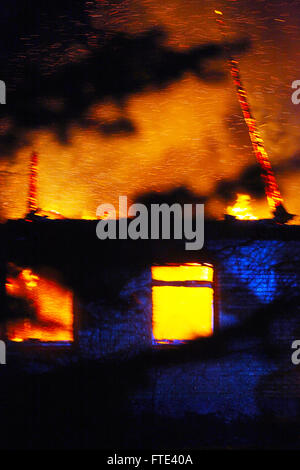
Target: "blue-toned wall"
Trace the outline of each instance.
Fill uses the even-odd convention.
[[[226,422],[238,419],[254,418],[268,410],[280,419],[286,415],[293,416],[298,405],[298,395],[284,396],[283,385],[278,378],[272,382],[273,375],[282,370],[286,372],[283,380],[295,380],[296,367],[291,364],[291,342],[300,335],[299,307],[297,303],[288,311],[277,311],[277,300],[282,296],[292,302],[293,296],[298,295],[300,279],[299,266],[296,262],[300,252],[300,243],[295,241],[251,240],[231,240],[207,241],[209,261],[214,263],[216,278],[216,306],[218,310],[220,331],[241,325],[261,310],[263,324],[263,315],[271,313],[274,304],[274,315],[263,332],[259,332],[260,322],[254,325],[254,331],[228,338],[228,352],[217,358],[199,358],[196,362],[152,368],[149,374],[149,384],[132,394],[132,405],[135,413],[154,412],[163,416],[182,417],[187,413],[218,416]],[[84,306],[83,311],[98,315],[101,321],[97,327],[80,331],[79,342],[82,355],[102,356],[114,352],[131,355],[151,346],[151,274],[150,266],[137,276],[129,280],[120,292],[120,298],[124,303],[123,310],[108,307],[101,299]],[[273,357],[263,350],[268,345],[277,347],[279,353]],[[274,397],[285,400],[285,405],[280,407]]]

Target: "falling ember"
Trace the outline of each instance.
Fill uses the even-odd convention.
[[[7,322],[7,336],[9,340],[19,342],[35,339],[44,342],[70,342],[74,340],[73,331],[73,296],[71,291],[61,286],[54,281],[42,278],[35,274],[29,269],[23,269],[17,277],[7,279],[6,286],[7,293],[12,296],[26,299],[34,308],[36,316],[35,319],[25,319]]]
[[[27,213],[29,214],[34,213],[38,209],[37,202],[37,184],[38,162],[38,157],[37,153],[33,152],[31,156],[30,168],[30,172],[29,191],[27,203]]]
[[[212,334],[213,330],[213,317],[214,313],[213,302],[213,290],[212,286],[213,278],[213,267],[210,265],[203,265],[196,263],[188,263],[183,265],[152,266],[152,275],[153,335],[155,343],[171,343],[175,341],[182,341],[194,339],[201,336],[208,336]]]
[[[37,196],[38,194],[37,190],[38,172],[38,154],[34,151],[31,156],[30,165],[29,186],[29,190],[27,202],[27,208],[26,221],[31,222],[33,217],[36,216],[51,219],[63,219],[66,218],[58,212],[54,210],[43,210],[38,207],[38,200]]]
[[[251,198],[249,195],[243,194],[237,194],[237,199],[234,206],[229,206],[227,209],[227,214],[232,216],[240,220],[256,220],[259,219],[252,214],[251,203]]]

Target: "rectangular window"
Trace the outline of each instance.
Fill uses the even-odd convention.
[[[154,343],[175,343],[194,339],[198,337],[212,335],[214,324],[213,281],[213,266],[208,264],[187,263],[180,265],[152,266],[152,314],[153,336]]]
[[[12,341],[19,342],[34,340],[47,343],[69,343],[74,340],[73,327],[73,295],[72,291],[62,286],[52,279],[45,278],[38,275],[28,268],[23,269],[11,264],[9,267],[9,273],[6,284],[6,292],[8,295],[8,301],[9,307],[13,315],[17,319],[6,322],[6,338]]]

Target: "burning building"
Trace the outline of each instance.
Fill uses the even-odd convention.
[[[264,184],[273,219],[260,219],[252,209],[250,195],[237,191],[237,201],[228,207],[224,220],[206,220],[204,249],[187,253],[184,238],[171,240],[97,240],[96,221],[65,218],[58,212],[45,210],[40,205],[38,186],[39,157],[35,151],[31,154],[27,207],[24,219],[8,221],[0,226],[0,267],[1,337],[7,343],[7,377],[1,393],[0,408],[7,433],[1,440],[3,447],[50,448],[187,448],[299,446],[297,433],[291,438],[300,417],[300,397],[297,372],[290,360],[291,345],[299,333],[300,226],[287,224],[291,217],[284,207],[282,196],[242,84],[237,60],[228,56],[240,105]],[[186,55],[179,53],[181,64],[194,58],[194,53]],[[115,108],[107,106],[106,113],[114,116]],[[62,109],[57,101],[51,109]]]
[[[206,237],[204,249],[187,257],[183,242],[168,240],[115,240],[99,241],[95,236],[96,221],[47,220],[41,223],[35,222],[10,221],[5,227],[6,257],[14,264],[6,265],[6,320],[2,335],[7,343],[7,361],[12,361],[27,371],[29,391],[35,386],[30,381],[42,378],[44,385],[31,396],[40,395],[37,414],[46,420],[38,425],[40,434],[39,441],[46,447],[49,428],[54,430],[57,417],[45,416],[45,410],[51,393],[57,395],[59,422],[71,447],[79,440],[82,447],[98,447],[100,435],[104,448],[120,441],[126,446],[145,446],[147,432],[153,444],[165,447],[175,440],[172,433],[162,437],[163,422],[185,430],[185,438],[177,442],[192,446],[229,445],[234,439],[238,448],[243,441],[255,445],[287,445],[286,439],[280,443],[279,435],[257,435],[260,426],[280,427],[283,419],[293,427],[298,415],[299,396],[292,384],[296,381],[294,366],[290,363],[291,345],[299,330],[299,305],[298,298],[300,275],[298,259],[300,255],[299,227],[280,225],[270,221],[228,219],[220,222],[206,222]],[[88,420],[84,434],[73,423],[82,413],[81,407],[70,404],[70,397],[83,394],[89,396],[89,404],[85,412]],[[28,403],[24,402],[22,414],[11,420],[22,430],[27,422]],[[104,437],[102,426],[96,430],[91,416],[100,416],[108,432]],[[72,406],[74,417],[61,421],[65,406]],[[84,392],[75,381],[78,374],[84,374]],[[55,393],[47,380],[61,383]],[[124,390],[116,395],[116,384]],[[219,428],[220,435],[214,435],[215,427]],[[140,418],[145,424],[139,427]]]

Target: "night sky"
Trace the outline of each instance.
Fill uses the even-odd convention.
[[[23,217],[26,210],[30,153],[34,149],[39,152],[39,207],[55,210],[68,217],[95,217],[96,207],[102,203],[118,204],[119,195],[127,195],[132,202],[153,191],[168,192],[183,188],[206,200],[205,210],[207,215],[220,219],[239,191],[252,195],[255,216],[271,217],[262,189],[255,159],[226,62],[221,36],[215,21],[214,9],[223,10],[228,27],[228,43],[240,61],[241,74],[249,95],[250,103],[265,142],[288,211],[300,215],[300,125],[300,107],[291,102],[292,82],[300,78],[300,1],[258,0],[216,1],[184,0],[69,1],[9,0],[0,5],[1,59],[0,79],[7,83],[7,104],[0,107],[0,218]]]

